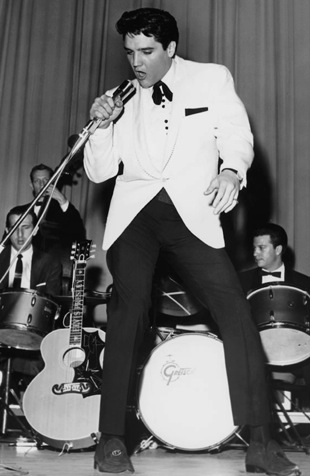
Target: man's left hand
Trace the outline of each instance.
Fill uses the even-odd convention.
[[[64,206],[67,202],[68,201],[66,197],[56,188],[53,187],[53,185],[50,185],[47,189],[45,193],[46,195],[50,195],[52,194],[53,199],[54,199],[58,202],[60,206]]]
[[[233,209],[238,203],[238,197],[240,189],[240,183],[237,175],[233,171],[227,170],[223,170],[218,176],[213,179],[204,194],[211,197],[209,204],[213,206],[214,210],[214,214],[218,215],[223,212],[227,213]]]

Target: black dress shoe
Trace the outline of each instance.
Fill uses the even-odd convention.
[[[99,470],[99,472],[119,473],[127,471],[134,473],[134,468],[127,454],[126,448],[123,442],[120,438],[116,437],[112,437],[108,438],[104,437],[106,438],[101,438],[96,448],[94,460],[94,468]]]
[[[246,471],[253,473],[264,473],[274,476],[299,476],[301,473],[297,465],[292,462],[288,459],[278,443],[273,440],[270,440],[266,447],[263,443],[251,442],[247,451],[246,458]]]

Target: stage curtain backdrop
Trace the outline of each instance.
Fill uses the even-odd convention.
[[[310,275],[310,163],[308,156],[310,149],[310,0],[174,0],[158,1],[124,0],[0,0],[0,162],[1,166],[0,213],[0,224],[4,224],[6,213],[11,207],[28,202],[32,197],[29,181],[29,172],[32,166],[42,162],[55,168],[68,152],[68,137],[80,132],[88,120],[88,111],[94,98],[132,76],[124,53],[121,39],[113,27],[123,11],[148,6],[169,10],[177,19],[181,34],[178,53],[185,58],[203,62],[213,62],[225,64],[234,76],[237,91],[246,105],[255,138],[256,159],[249,174],[248,189],[242,192],[238,209],[225,218],[224,223],[229,249],[238,267],[244,267],[250,263],[250,233],[257,224],[270,219],[284,226],[289,236],[289,242],[296,255],[296,268]],[[75,183],[64,187],[65,193],[80,211],[87,228],[87,233],[97,246],[96,260],[91,264],[96,280],[93,285],[101,291],[111,282],[105,263],[105,255],[101,250],[102,236],[113,183],[91,184],[80,167],[79,174],[73,177]]]

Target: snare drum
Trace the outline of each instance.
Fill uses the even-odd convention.
[[[52,300],[34,290],[29,290],[23,289],[18,291],[5,291],[0,294],[0,342],[5,345],[19,349],[28,350],[39,350],[42,338],[54,329],[54,321],[59,312],[59,306]]]
[[[246,297],[250,302],[253,317],[258,327],[268,364],[280,366],[295,364],[301,362],[310,357],[310,338],[309,315],[310,296],[307,292],[291,286],[278,284],[276,285],[269,285],[255,290]]]
[[[217,449],[235,435],[237,428],[233,422],[224,357],[223,343],[213,334],[190,334],[186,333],[166,340],[157,346],[150,355],[142,371],[139,383],[138,404],[138,415],[154,437],[170,447],[190,451],[210,450]]]

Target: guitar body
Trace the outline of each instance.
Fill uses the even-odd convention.
[[[42,441],[56,448],[62,449],[66,444],[68,449],[77,449],[90,447],[95,444],[92,434],[96,434],[98,430],[102,377],[102,368],[105,343],[105,333],[101,330],[94,328],[82,328],[81,346],[68,346],[70,335],[70,329],[60,329],[50,332],[41,342],[41,352],[45,365],[44,369],[32,380],[25,392],[23,402],[23,410],[26,418],[29,423],[42,439]]]

